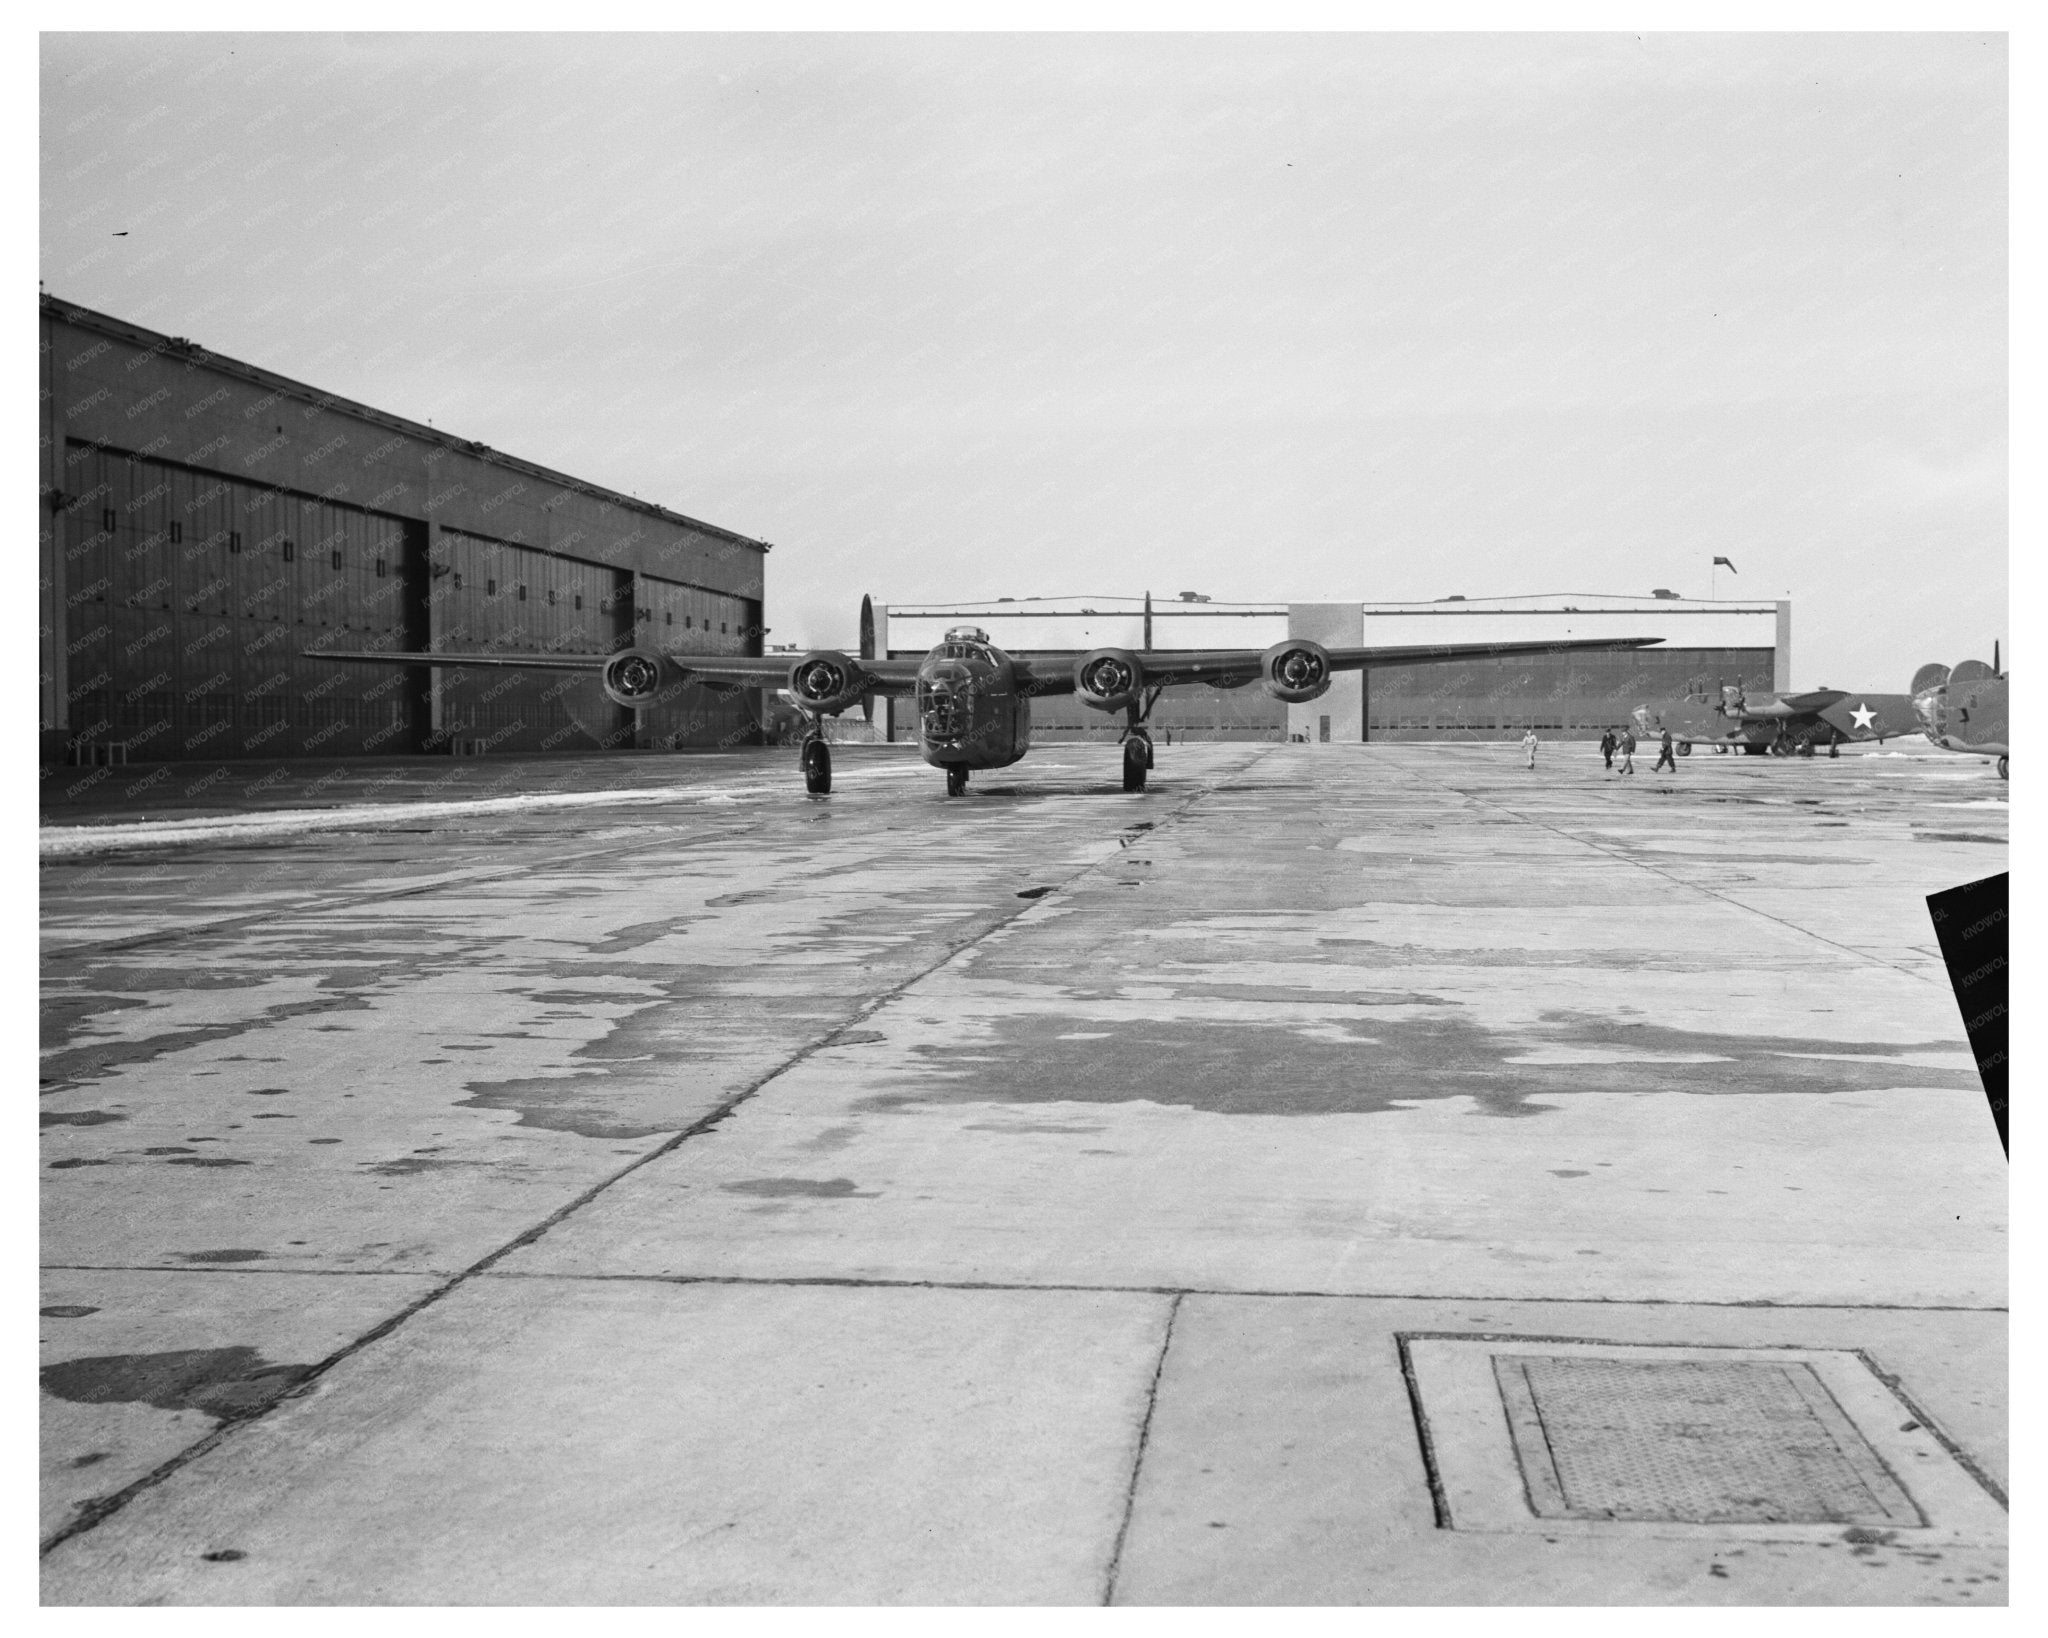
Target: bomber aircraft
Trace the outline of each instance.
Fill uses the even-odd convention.
[[[1262,650],[1166,651],[1117,647],[1011,656],[975,626],[954,627],[922,657],[856,659],[836,650],[816,649],[800,655],[698,655],[635,647],[608,654],[306,651],[311,658],[388,665],[550,669],[595,673],[607,698],[619,706],[643,710],[673,699],[690,683],[785,690],[807,721],[798,759],[809,794],[829,793],[833,769],[821,722],[878,695],[915,697],[922,757],[945,772],[948,796],[964,795],[971,770],[1003,768],[1023,758],[1031,744],[1031,699],[1043,695],[1077,694],[1091,709],[1124,715],[1122,766],[1125,791],[1144,790],[1154,754],[1146,720],[1164,688],[1199,684],[1229,690],[1257,681],[1275,698],[1296,704],[1325,694],[1337,672],[1466,658],[1645,648],[1661,641],[1657,637],[1331,648],[1306,638],[1287,638]]]
[[[1747,755],[1811,756],[1823,746],[1832,757],[1842,743],[1889,739],[1923,731],[1911,695],[1861,694],[1826,688],[1800,693],[1774,694],[1751,701],[1739,684],[1721,686],[1718,700],[1701,683],[1687,699],[1670,705],[1636,707],[1632,715],[1639,736],[1669,727],[1682,755],[1696,743],[1711,744],[1718,753],[1738,747]]]
[[[1912,702],[1930,742],[1946,750],[1995,757],[2000,778],[2009,778],[2009,747],[2008,678],[1998,664],[1998,644],[1994,644],[1994,662],[1965,661],[1952,670],[1937,663],[1921,667],[1912,678]]]

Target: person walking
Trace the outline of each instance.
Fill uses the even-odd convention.
[[[1614,730],[1610,727],[1603,731],[1599,744],[1605,767],[1610,772],[1613,767],[1614,755],[1617,745],[1617,740]]]
[[[1621,774],[1631,775],[1636,771],[1633,766],[1633,756],[1637,742],[1632,729],[1623,728],[1619,748],[1622,759]]]
[[[1667,768],[1675,774],[1676,770],[1673,736],[1667,726],[1661,733],[1659,756],[1652,772],[1661,771]]]
[[[1526,759],[1526,766],[1531,770],[1535,769],[1538,740],[1533,724],[1524,734],[1521,743]]]

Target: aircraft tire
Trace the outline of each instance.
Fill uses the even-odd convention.
[[[807,793],[813,795],[829,794],[832,781],[832,772],[829,748],[823,740],[814,739],[806,742],[800,755]]]
[[[1997,770],[2000,778],[2009,780],[2009,757],[2002,754],[1997,760]]]
[[[1676,746],[1676,753],[1680,756],[1688,756],[1692,754],[1693,747],[1690,741],[1681,741]]]
[[[969,770],[965,765],[954,764],[946,766],[947,794],[950,798],[964,796],[968,784]]]
[[[1149,743],[1141,739],[1133,738],[1125,741],[1123,756],[1123,789],[1127,792],[1143,791],[1146,787],[1146,778],[1151,760]]]

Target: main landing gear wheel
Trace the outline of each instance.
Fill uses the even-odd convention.
[[[1837,743],[1831,742],[1828,749],[1828,756],[1832,759],[1839,759],[1839,747]]]
[[[1150,743],[1146,740],[1134,735],[1123,743],[1123,789],[1127,792],[1143,791],[1146,787],[1147,774],[1152,762]]]
[[[820,739],[805,741],[801,751],[801,761],[807,794],[816,795],[828,794],[831,788],[832,776],[830,752],[826,742]]]
[[[964,765],[955,764],[946,766],[946,790],[949,797],[963,796],[967,788],[970,770]]]
[[[2008,756],[2002,754],[1997,760],[1997,771],[2000,778],[2009,780]]]
[[[1675,748],[1678,756],[1688,756],[1692,754],[1692,744],[1688,741],[1680,741]]]

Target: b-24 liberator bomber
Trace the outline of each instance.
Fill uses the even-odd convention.
[[[2000,778],[2009,778],[2009,679],[1998,663],[1999,646],[1994,643],[1994,661],[1988,666],[1980,661],[1966,661],[1951,669],[1937,663],[1921,667],[1912,680],[1912,703],[1929,740],[1945,750],[1994,757]]]
[[[307,651],[310,658],[389,665],[549,669],[595,673],[605,695],[621,708],[648,709],[674,698],[690,683],[784,690],[807,722],[798,757],[808,793],[823,794],[831,789],[832,767],[821,723],[876,696],[914,697],[923,760],[945,771],[948,795],[964,795],[971,771],[1007,767],[1025,756],[1031,744],[1031,700],[1039,696],[1075,694],[1091,709],[1123,715],[1122,766],[1125,791],[1143,790],[1155,756],[1146,721],[1164,688],[1198,685],[1231,690],[1257,681],[1276,699],[1301,704],[1322,696],[1340,672],[1472,658],[1640,649],[1662,641],[1655,637],[1334,648],[1297,636],[1257,649],[1191,651],[1119,648],[1009,655],[977,627],[956,627],[921,657],[857,658],[827,648],[796,655],[698,655],[635,647],[609,654]]]
[[[1923,732],[1911,695],[1854,693],[1826,688],[1798,693],[1770,694],[1752,700],[1739,684],[1720,686],[1718,699],[1701,683],[1684,701],[1658,706],[1640,705],[1630,714],[1640,737],[1669,728],[1681,754],[1688,754],[1694,744],[1711,744],[1718,753],[1737,748],[1747,755],[1812,756],[1823,746],[1832,757],[1841,744],[1894,738]]]

